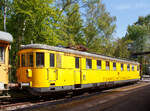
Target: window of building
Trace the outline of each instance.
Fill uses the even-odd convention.
[[[130,65],[128,64],[127,66],[127,70],[130,71]]]
[[[109,61],[106,61],[106,70],[109,70],[110,66],[110,65]]]
[[[121,65],[121,71],[125,70],[124,69],[124,65],[122,63]]]
[[[91,69],[92,67],[92,60],[90,59],[86,59],[86,67],[87,69]]]
[[[22,54],[21,57],[21,66],[24,67],[25,67],[25,54]]]
[[[101,69],[101,60],[97,60],[97,69]]]
[[[75,57],[75,68],[79,68],[79,57]]]
[[[4,62],[4,47],[0,47],[0,62]]]
[[[55,55],[52,53],[50,53],[50,67],[54,67],[55,65]]]
[[[33,67],[33,53],[29,53],[28,56],[28,65],[29,67]]]
[[[116,70],[116,64],[117,63],[113,62],[113,70]]]
[[[134,65],[132,65],[132,71],[134,71]]]
[[[44,53],[38,52],[36,54],[36,66],[39,67],[44,67]]]

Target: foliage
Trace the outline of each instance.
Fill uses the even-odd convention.
[[[126,38],[131,40],[133,41],[132,46],[132,52],[139,52],[148,51],[150,47],[149,48],[150,42],[150,15],[145,16],[147,17],[139,17],[138,21],[133,24],[134,25],[128,26],[127,34]]]
[[[12,61],[11,61],[13,68],[12,66],[12,71],[14,74],[15,76],[16,67],[17,53],[21,44],[28,44],[32,42],[35,43],[41,43],[45,44],[54,45],[58,44],[61,42],[57,33],[58,33],[60,25],[59,25],[61,21],[60,11],[56,9],[53,5],[53,1],[51,0],[23,0],[25,1],[19,0],[13,0],[12,5],[11,16],[10,14],[11,18],[8,22],[8,32],[9,32],[13,35],[14,39],[14,41],[12,45],[12,49],[10,55]]]
[[[114,22],[115,22],[116,18],[115,17],[111,17],[109,13],[106,10],[104,4],[101,3],[101,0],[95,0],[95,2],[88,0],[88,6],[86,10],[87,10],[86,15],[86,25],[84,29],[85,41],[86,45],[89,49],[90,51],[99,53],[108,55],[112,55],[111,49],[113,48],[112,41],[111,42],[113,32],[114,32],[116,26]]]
[[[81,16],[79,12],[79,4],[77,3],[73,4],[70,4],[64,11],[64,21],[63,21],[61,29],[60,28],[61,32],[60,35],[61,35],[64,42],[64,45],[67,46],[73,46],[77,45],[82,44],[82,21]]]
[[[128,29],[127,39],[129,39],[133,41],[132,46],[132,50],[131,48],[132,52],[139,52],[146,51],[148,48],[148,43],[147,43],[149,38],[149,34],[147,28],[147,26],[135,25],[131,25],[133,26],[129,26]]]
[[[141,52],[149,51],[150,47],[150,15],[148,15],[144,17],[139,17],[138,21],[133,24],[134,25],[128,26],[128,28],[126,38],[127,40],[131,40],[132,42],[130,50],[130,53]],[[149,59],[150,57],[145,55],[146,56],[138,56],[137,60],[141,63],[142,67],[142,69],[143,73],[147,72],[145,71],[146,67],[145,66],[150,63],[145,61],[149,61]]]
[[[14,0],[13,3],[13,9],[12,18],[10,22],[10,26],[15,26],[9,31],[15,34],[14,35],[19,43],[23,43],[26,44],[31,42],[32,39],[34,43],[44,43],[53,45],[57,44],[58,40],[57,31],[58,31],[60,20],[61,22],[61,18],[59,15],[59,10],[58,10],[52,6],[52,0],[35,0],[27,1],[29,0],[22,1]]]
[[[126,38],[124,37],[122,38],[121,38],[115,41],[114,45],[115,49],[114,54],[113,54],[115,57],[128,58],[130,57],[130,53],[128,49],[128,44],[131,44],[133,42],[130,40],[126,40]]]

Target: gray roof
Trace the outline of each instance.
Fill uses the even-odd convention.
[[[8,42],[13,42],[13,38],[12,35],[6,32],[0,31],[0,40]]]
[[[111,60],[121,62],[125,62],[133,64],[140,64],[138,62],[124,59],[110,57],[102,55],[96,54],[85,52],[80,51],[76,50],[68,49],[69,48],[64,48],[52,46],[41,44],[30,44],[26,45],[22,45],[21,48],[22,49],[43,49],[56,51],[61,52],[69,53],[73,54],[86,56],[99,58],[102,59]]]

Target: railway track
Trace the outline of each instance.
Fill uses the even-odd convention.
[[[131,89],[141,87],[150,83],[144,83],[144,84],[140,82],[140,83],[135,84],[127,86],[126,86],[115,88],[103,90],[96,89],[88,92],[88,94],[85,90],[85,92],[80,92],[67,95],[60,95],[58,96],[54,95],[50,97],[51,96],[41,97],[26,98],[22,98],[14,99],[10,98],[5,100],[0,100],[0,111],[9,111],[22,109],[29,108],[39,107],[45,105],[45,106],[48,105],[53,105],[62,104],[76,100],[81,100],[89,98],[95,96],[100,95],[100,94],[104,96],[107,96],[114,92],[120,91],[131,90]]]
[[[30,107],[36,105],[36,106],[39,105],[54,104],[60,104],[66,102],[73,101],[71,100],[81,99],[96,95],[102,93],[100,92],[94,92],[94,91],[87,93],[84,91],[85,92],[72,93],[70,94],[60,95],[56,97],[55,95],[55,97],[49,96],[42,97],[28,98],[24,98],[20,99],[22,98],[15,99],[9,98],[11,99],[0,100],[0,111],[6,110],[9,111],[16,110],[22,108]]]

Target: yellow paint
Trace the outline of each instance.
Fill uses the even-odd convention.
[[[123,71],[121,71],[121,65],[122,63],[120,62],[105,60],[98,58],[87,57],[79,55],[69,54],[70,53],[57,52],[48,50],[34,49],[25,49],[20,51],[19,51],[18,55],[24,54],[32,52],[33,54],[33,67],[19,67],[17,70],[17,74],[18,82],[21,82],[30,83],[31,88],[32,87],[48,87],[52,86],[49,84],[54,83],[56,87],[57,86],[64,86],[78,84],[83,84],[96,83],[105,82],[116,81],[132,79],[138,79],[140,78],[139,73],[139,71],[137,71],[137,66],[136,64],[133,72],[132,69],[132,65],[134,65],[135,64],[130,64],[130,71],[127,71],[127,64],[129,63],[123,63],[124,65]],[[44,52],[44,56],[45,58],[44,63],[45,63],[44,67],[36,67],[36,52]],[[50,53],[56,54],[55,55],[55,65],[54,67],[50,67]],[[92,59],[92,69],[86,69],[86,58]],[[80,57],[79,63],[80,63],[79,68],[75,68],[75,57]],[[97,69],[97,60],[101,60],[101,65],[102,63],[101,69]],[[29,79],[26,74],[26,70],[31,70],[32,74],[32,77],[31,75]],[[108,70],[106,70],[106,61],[109,61],[110,63],[110,69]],[[113,69],[113,62],[116,62],[116,70]],[[29,73],[28,77],[30,75]]]
[[[31,69],[27,69],[27,77],[30,78],[32,77],[32,70]]]
[[[8,84],[8,74],[9,64],[8,60],[9,62],[9,45],[10,47],[9,43],[2,41],[0,41],[0,47],[4,47],[5,48],[4,53],[4,62],[0,62],[0,82],[5,83],[3,84]]]

